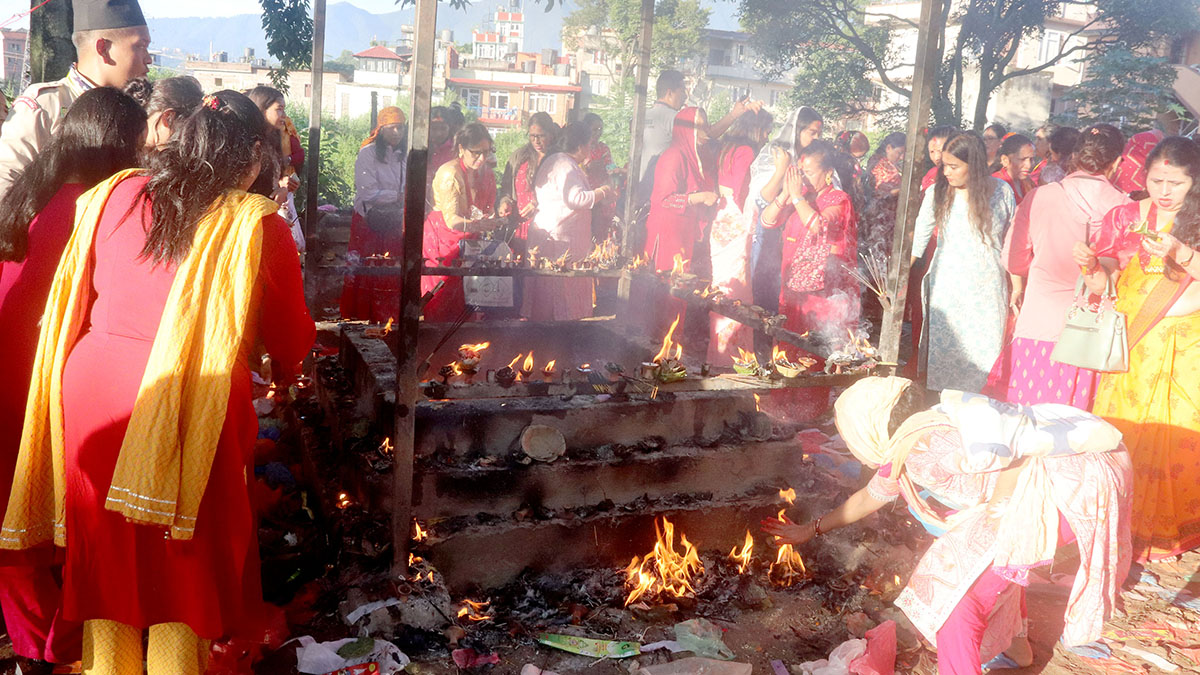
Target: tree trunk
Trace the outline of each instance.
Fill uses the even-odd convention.
[[[987,114],[988,105],[995,86],[985,75],[980,75],[979,94],[976,102],[974,116],[972,125],[975,131],[981,132],[988,123]]]
[[[41,7],[30,15],[30,61],[31,83],[54,81],[65,76],[76,57],[76,51],[71,39],[73,28],[73,12],[71,0],[57,0]],[[39,0],[31,0],[31,6],[39,5]]]

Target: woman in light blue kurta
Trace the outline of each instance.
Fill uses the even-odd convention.
[[[984,144],[979,135],[970,132],[954,136],[943,148],[943,165],[933,189],[927,191],[916,221],[913,251],[924,251],[936,228],[938,244],[922,291],[926,320],[921,338],[922,360],[928,371],[927,387],[932,390],[952,389],[980,393],[1001,350],[1010,302],[1009,281],[1001,260],[1001,248],[1016,207],[1011,188],[989,175]]]

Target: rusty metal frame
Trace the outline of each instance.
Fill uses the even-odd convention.
[[[910,277],[915,220],[921,204],[921,175],[916,168],[924,164],[918,161],[925,151],[925,136],[923,130],[929,117],[933,89],[941,59],[941,36],[944,31],[942,6],[947,0],[921,0],[917,49],[907,130],[906,155],[894,229],[894,238],[887,287],[892,301],[882,320],[879,351],[884,362],[899,363],[901,336]]]
[[[417,347],[421,310],[422,244],[424,225],[428,164],[430,155],[429,134],[436,38],[437,0],[416,0],[415,21],[415,43],[412,62],[412,103],[406,176],[401,289],[398,313],[398,348],[393,445],[394,459],[392,497],[393,573],[401,577],[406,575],[413,517],[413,476],[416,406],[420,398]]]

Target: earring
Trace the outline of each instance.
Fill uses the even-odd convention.
[[[832,174],[827,174],[826,183],[828,185],[832,185]]]

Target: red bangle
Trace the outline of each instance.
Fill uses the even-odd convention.
[[[818,517],[814,522],[814,536],[820,536],[825,533],[823,533],[820,528],[821,518],[822,517]]]

